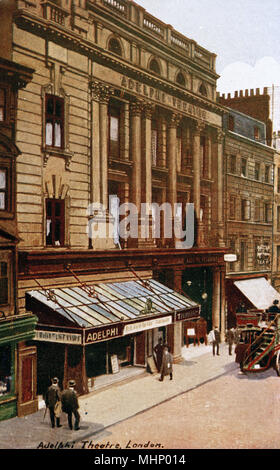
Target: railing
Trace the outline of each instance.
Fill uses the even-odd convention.
[[[158,35],[162,37],[164,37],[164,30],[162,25],[158,22],[151,16],[147,15],[144,15],[144,19],[143,22],[144,28],[145,28]]]
[[[65,20],[66,18],[69,14],[69,12],[62,8],[57,5],[54,4],[50,1],[45,1],[41,3],[43,10],[43,17],[48,20],[52,21],[60,25],[65,26]]]
[[[203,65],[209,67],[211,66],[211,57],[209,53],[207,53],[203,50],[196,46],[194,54],[194,59],[201,63]]]
[[[113,9],[119,13],[125,16],[127,16],[127,2],[123,0],[103,0],[103,4],[108,7]]]
[[[182,37],[177,34],[172,32],[171,37],[171,44],[176,47],[178,47],[188,52],[190,52],[191,48],[191,45],[189,41],[183,37]]]

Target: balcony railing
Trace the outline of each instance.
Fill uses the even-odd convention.
[[[127,16],[127,2],[123,0],[103,0],[103,4],[108,7],[113,9],[119,13],[124,16]]]
[[[189,41],[185,38],[173,32],[172,31],[171,38],[171,44],[176,47],[180,48],[188,53],[190,53],[191,49],[191,42]]]
[[[45,1],[41,3],[43,10],[43,17],[48,20],[52,21],[60,25],[65,26],[65,21],[69,13],[68,11],[55,4],[50,1]]]
[[[161,37],[164,37],[164,29],[162,25],[158,22],[151,16],[148,15],[144,15],[143,25],[145,29],[147,29],[152,32],[156,34]]]

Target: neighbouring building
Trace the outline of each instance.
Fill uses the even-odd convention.
[[[272,283],[276,290],[280,291],[280,153],[276,149],[274,160],[274,193],[273,216],[273,242],[272,265]]]
[[[274,183],[274,160],[275,150],[266,144],[266,127],[264,123],[240,112],[227,107],[224,117],[225,139],[225,188],[227,201],[226,206],[226,230],[227,244],[230,254],[235,255],[227,265],[226,280],[227,320],[229,328],[235,324],[235,314],[243,302],[247,309],[260,309],[269,307],[277,293],[270,284],[272,279],[273,231]]]
[[[244,114],[252,117],[264,123],[266,127],[265,136],[265,142],[268,146],[272,146],[272,140],[275,123],[274,122],[274,113],[272,108],[273,104],[273,93],[269,87],[264,87],[263,93],[260,92],[260,88],[255,89],[235,91],[232,97],[230,93],[219,95],[218,98],[219,103],[225,106],[238,111]],[[252,127],[252,133],[256,132],[254,139],[259,140],[257,126],[255,131]]]
[[[52,1],[19,0],[10,3],[15,7],[7,12],[5,31],[0,29],[0,37],[12,50],[13,61],[34,69],[33,80],[19,92],[16,143],[21,152],[17,159],[17,179],[16,192],[19,241],[18,248],[18,304],[20,312],[32,311],[38,318],[35,340],[29,344],[37,347],[37,375],[38,393],[42,395],[52,375],[57,375],[64,386],[69,378],[76,378],[79,392],[86,393],[95,387],[100,377],[108,376],[120,368],[135,366],[146,368],[159,337],[167,341],[176,360],[180,360],[185,334],[185,322],[203,316],[210,327],[214,324],[225,330],[225,267],[224,256],[226,249],[224,212],[223,109],[216,99],[215,55],[153,16],[130,0]],[[128,238],[120,236],[121,223],[125,220],[125,205],[133,202],[136,220],[148,219],[147,231]],[[172,230],[180,218],[188,224],[187,203],[193,203],[195,212],[194,244],[184,247]],[[141,214],[141,203],[156,204],[159,209],[166,201],[172,209],[166,217],[173,236],[166,234],[165,218],[159,217],[159,238],[152,230],[157,214]],[[104,236],[96,238],[96,227],[104,229]],[[118,221],[118,201],[123,210]]]
[[[17,114],[17,101],[18,91],[24,88],[32,79],[33,70],[18,63],[12,61],[8,49],[4,57],[0,57],[0,420],[27,414],[37,410],[37,399],[36,384],[34,372],[36,368],[36,347],[26,345],[35,335],[36,317],[25,310],[19,310],[17,298],[18,266],[17,262],[19,237],[17,228],[16,205],[16,170],[17,160],[21,152],[15,142],[15,134]]]

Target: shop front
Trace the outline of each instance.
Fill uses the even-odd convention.
[[[257,276],[249,277],[239,276],[241,277],[230,278],[226,279],[226,292],[228,316],[227,314],[228,327],[236,326],[236,313],[248,313],[251,311],[256,311],[263,312],[271,306],[274,300],[278,300],[280,303],[280,295],[279,293],[264,276]]]
[[[35,376],[36,354],[34,347],[29,348],[25,346],[25,342],[33,338],[34,334],[36,319],[33,315],[27,314],[26,315],[6,317],[0,318],[0,421],[17,416],[22,416],[37,411],[37,396],[36,385],[34,380]]]
[[[200,309],[195,302],[152,279],[143,280],[96,284],[83,289],[81,286],[48,290],[33,291],[26,293],[27,305],[39,318],[35,339],[38,351],[38,393],[43,394],[52,376],[57,375],[64,388],[71,377],[76,380],[78,391],[83,394],[95,389],[98,377],[112,375],[123,377],[122,371],[127,368],[138,368],[146,371],[149,358],[153,357],[153,349],[160,337],[169,344],[171,350],[181,347],[181,336],[178,341],[175,334],[176,325],[187,318],[198,318]]]

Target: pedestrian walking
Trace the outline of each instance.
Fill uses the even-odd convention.
[[[154,347],[154,351],[156,355],[156,364],[158,372],[160,371],[162,362],[162,359],[164,347],[162,338],[160,338],[158,344]]]
[[[62,411],[66,413],[68,417],[68,424],[70,429],[72,430],[73,429],[72,418],[72,414],[74,414],[75,420],[74,426],[74,430],[78,430],[81,428],[79,427],[80,421],[80,415],[78,411],[79,407],[78,399],[77,394],[74,387],[76,385],[74,380],[70,380],[68,388],[62,392],[61,398],[62,406]]]
[[[56,423],[56,427],[61,427],[60,421],[61,407],[61,391],[59,386],[59,382],[58,378],[54,377],[52,380],[52,385],[48,387],[45,397],[45,400],[46,406],[49,410],[51,423],[52,428],[54,428]]]
[[[218,354],[219,356],[219,345],[221,341],[220,330],[219,332],[218,326],[215,326],[213,330],[211,330],[208,336],[209,342],[212,343],[212,348],[213,356],[215,356],[215,351],[217,356]]]
[[[164,346],[162,358],[162,362],[160,371],[161,375],[159,380],[162,381],[164,380],[164,376],[169,375],[170,375],[170,380],[174,379],[173,378],[173,359],[172,355],[169,351],[169,350],[168,346]]]
[[[235,330],[233,327],[227,331],[226,336],[226,342],[228,343],[229,349],[229,355],[232,355],[232,347],[234,343],[235,339]]]

